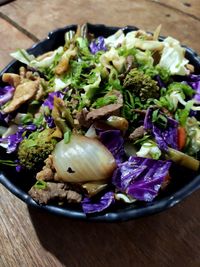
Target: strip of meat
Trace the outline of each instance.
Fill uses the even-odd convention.
[[[8,83],[14,87],[16,88],[20,83],[21,79],[21,78],[18,74],[10,73],[4,73],[2,77],[2,81],[6,83]]]
[[[67,185],[63,183],[59,183],[47,182],[46,184],[46,188],[44,189],[38,189],[38,188],[34,186],[29,190],[29,194],[34,200],[40,204],[47,204],[49,201],[56,200],[71,203],[80,203],[82,199],[82,195],[75,191],[69,189],[68,185]]]
[[[37,91],[39,87],[39,82],[38,80],[36,81],[29,81],[24,83],[17,86],[12,100],[11,101],[3,110],[4,113],[9,113],[14,111],[19,108],[22,104],[31,99],[35,96]]]
[[[82,109],[82,111],[78,113],[77,112],[76,118],[78,122],[80,125],[81,126],[89,128],[92,123],[96,120],[104,117],[108,117],[111,115],[119,115],[120,108],[123,106],[123,96],[120,91],[116,90],[112,90],[106,95],[108,96],[113,95],[117,97],[116,103],[107,105],[100,108],[94,109],[90,111],[89,112],[86,108]]]
[[[145,132],[144,127],[145,126],[141,126],[137,128],[130,134],[129,139],[133,140],[131,141],[136,141],[138,139],[143,137]]]
[[[109,104],[109,105],[101,107],[102,108],[95,109],[91,111],[87,114],[86,119],[88,121],[92,120],[92,121],[106,116],[113,115],[118,115],[119,113],[120,108],[124,105],[122,104]]]

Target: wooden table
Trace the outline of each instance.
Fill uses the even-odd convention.
[[[91,223],[61,218],[29,208],[22,202],[0,185],[0,267],[58,267],[62,266],[73,267],[99,267],[122,266],[127,267],[137,266],[160,267],[173,266],[200,267],[200,192],[195,193],[175,207],[160,214],[123,223]],[[127,0],[85,0],[47,0],[16,0],[0,7],[0,68],[4,67],[10,60],[9,53],[18,48],[28,48],[36,41],[45,37],[50,30],[70,24],[88,22],[122,26],[127,25],[134,25],[152,31],[161,23],[163,27],[162,34],[177,37],[181,42],[191,47],[200,53],[200,0],[139,0],[135,1]]]

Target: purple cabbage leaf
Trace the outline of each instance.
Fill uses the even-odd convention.
[[[168,146],[172,147],[170,148],[178,149],[178,122],[175,120],[166,116],[166,115],[158,110],[154,111],[151,107],[147,111],[144,121],[144,127],[146,131],[151,132],[151,133],[154,137],[157,144],[160,149],[166,151],[168,150]],[[156,112],[156,116],[155,114],[154,112]]]
[[[192,87],[195,91],[194,100],[197,100],[195,101],[200,102],[200,75],[191,74],[191,76],[190,74],[186,82],[186,83]]]
[[[113,192],[107,192],[97,201],[95,201],[91,198],[89,198],[85,197],[82,202],[82,208],[85,214],[95,213],[97,212],[101,212],[103,211],[112,205],[114,202],[115,201],[114,194]]]
[[[119,130],[107,130],[105,131],[97,131],[101,142],[102,142],[102,144],[106,146],[109,151],[111,152],[115,159],[117,163],[123,162],[125,158],[124,141],[123,136],[122,138],[121,131]]]
[[[48,97],[46,99],[42,105],[44,107],[44,117],[46,121],[48,126],[50,127],[48,128],[52,128],[56,126],[55,125],[54,121],[52,117],[49,113],[49,111],[51,111],[53,109],[54,105],[54,97],[57,97],[62,99],[64,98],[64,94],[60,91],[55,91],[57,92],[53,92],[49,93]],[[46,113],[45,111],[46,109],[47,111]]]
[[[7,153],[12,153],[16,151],[20,142],[23,140],[25,135],[23,134],[27,131],[35,131],[37,127],[33,124],[28,124],[30,125],[23,126],[19,126],[17,132],[6,137],[2,138],[0,138],[0,142],[1,146],[5,147],[7,149]]]
[[[99,51],[106,51],[107,49],[104,41],[104,37],[100,36],[98,38],[91,42],[89,46],[90,48],[91,53],[94,54],[95,54]]]
[[[156,160],[149,158],[145,158],[141,157],[131,156],[127,161],[119,165],[115,171],[112,178],[112,182],[119,190],[136,199],[142,201],[150,202],[157,196],[163,182],[166,176],[171,165],[171,161],[166,161]]]
[[[0,106],[4,105],[6,103],[11,99],[12,99],[15,89],[13,86],[6,86],[4,87],[0,87]]]
[[[49,93],[48,97],[46,99],[43,104],[43,106],[45,106],[49,108],[51,110],[53,109],[54,105],[54,97],[57,97],[63,99],[64,95],[61,91],[55,91],[57,92],[53,92]]]
[[[166,88],[166,85],[158,74],[157,76],[156,74],[155,79],[156,80],[158,85],[160,89],[162,88]]]

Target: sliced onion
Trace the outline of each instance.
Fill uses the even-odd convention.
[[[109,179],[112,175],[113,172],[116,167],[116,163],[114,158],[110,151],[98,140],[79,135],[72,135],[69,143],[65,144],[63,140],[58,143],[57,144],[53,152],[53,163],[57,173],[57,180],[67,182],[75,182],[77,183],[91,181],[96,181]]]
[[[82,183],[82,187],[86,190],[89,197],[91,197],[95,195],[106,188],[108,184],[107,185],[107,181],[100,180],[102,181],[97,181],[87,182],[83,184]]]
[[[96,130],[95,129],[94,125],[91,125],[85,134],[86,137],[93,138],[97,138]]]

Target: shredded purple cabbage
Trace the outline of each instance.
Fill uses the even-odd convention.
[[[192,74],[191,76],[190,74],[186,82],[186,83],[192,87],[196,92],[194,96],[194,100],[197,100],[195,101],[200,102],[200,75],[198,75]]]
[[[57,92],[53,92],[49,93],[49,94],[46,100],[44,101],[43,106],[47,106],[50,110],[52,110],[54,105],[54,97],[57,97],[63,99],[64,95],[61,91],[55,91]]]
[[[82,202],[82,207],[85,214],[100,212],[106,209],[112,204],[113,204],[115,200],[113,192],[107,192],[100,198],[98,202],[94,202],[91,198],[84,198]]]
[[[112,182],[120,191],[125,192],[130,196],[138,200],[148,202],[153,200],[158,194],[158,192],[166,176],[171,165],[171,162],[167,161],[155,160],[154,159],[131,156],[127,161],[119,165],[115,171],[112,178]]]
[[[117,163],[123,162],[125,158],[124,141],[124,140],[121,134],[120,130],[108,130],[104,131],[99,131],[98,135],[102,144],[104,144],[112,154],[114,157]]]
[[[0,143],[7,144],[7,153],[12,153],[16,151],[20,142],[24,139],[24,132],[27,131],[35,131],[37,127],[33,124],[29,124],[24,127],[20,126],[18,127],[18,131],[14,134],[12,134],[4,138],[0,138]]]
[[[46,121],[49,128],[54,128],[55,126],[54,120],[53,119],[51,115],[44,115],[45,121]]]
[[[164,83],[159,75],[156,75],[155,78],[157,82],[160,89],[162,88],[166,88],[166,87],[165,83]]]
[[[4,105],[7,102],[11,99],[12,99],[15,89],[13,86],[6,86],[4,87],[0,87],[0,106]]]
[[[57,92],[53,92],[49,93],[49,94],[46,100],[44,101],[43,106],[43,107],[47,107],[50,110],[52,110],[54,105],[54,97],[57,97],[63,99],[64,95],[61,91],[55,91]],[[44,114],[44,117],[46,121],[49,128],[51,128],[55,127],[55,124],[53,119],[51,115]]]
[[[15,112],[10,113],[6,113],[6,114],[0,111],[0,122],[8,124],[16,115]]]
[[[101,50],[106,51],[107,49],[104,41],[104,37],[101,36],[99,37],[90,43],[89,48],[90,46],[90,50],[92,54],[95,54],[99,51],[103,51]]]
[[[21,172],[22,168],[23,167],[19,164],[19,160],[16,160],[16,164],[17,164],[15,168],[16,172],[19,172],[17,173]]]
[[[166,151],[168,150],[168,146],[172,147],[170,148],[178,149],[178,122],[175,120],[171,118],[165,116],[165,114],[159,111],[159,115],[160,114],[166,118],[167,118],[167,122],[166,127],[159,126],[159,124],[155,122],[151,121],[154,119],[152,117],[153,113],[153,109],[151,108],[150,107],[147,111],[144,121],[144,127],[146,131],[150,131],[153,135],[157,144],[160,149]]]

